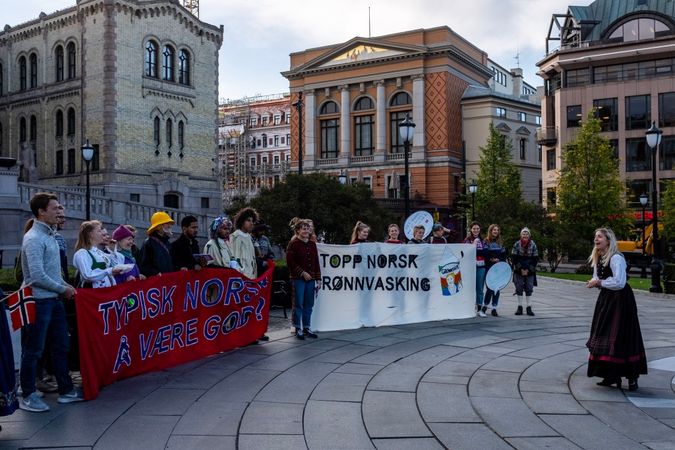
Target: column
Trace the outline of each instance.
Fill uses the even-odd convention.
[[[350,99],[349,86],[345,85],[341,87],[340,124],[340,156],[347,158],[351,155],[351,151],[350,130],[351,126],[350,119]]]
[[[386,98],[384,80],[379,80],[375,82],[376,86],[376,134],[375,153],[386,153]]]
[[[304,130],[304,148],[305,150],[303,164],[308,168],[313,168],[315,165],[315,117],[316,109],[314,91],[308,91],[304,93],[305,98],[304,103],[304,113],[305,117]]]
[[[423,149],[425,145],[424,122],[424,101],[425,97],[424,88],[424,78],[423,74],[419,74],[412,77],[413,83],[413,93],[412,97],[413,105],[413,121],[416,125],[414,133],[413,142],[414,147]]]

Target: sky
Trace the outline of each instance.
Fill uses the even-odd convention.
[[[525,81],[534,86],[542,85],[541,80],[536,74],[536,62],[545,57],[545,43],[552,14],[565,13],[569,4],[588,5],[592,0],[478,0],[466,2],[446,0],[342,0],[338,1],[310,0],[200,0],[200,19],[213,25],[224,25],[224,41],[220,51],[219,94],[220,99],[236,99],[249,96],[288,92],[288,81],[279,73],[289,69],[290,53],[321,46],[342,43],[357,36],[369,37],[369,8],[371,37],[414,29],[447,26],[487,53],[491,59],[507,69],[517,67],[516,54],[524,71]],[[76,0],[23,0],[11,8],[3,8],[3,22],[12,26],[37,18],[41,11],[49,13],[75,5]]]

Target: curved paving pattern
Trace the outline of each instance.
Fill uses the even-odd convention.
[[[535,317],[513,316],[514,302],[508,287],[503,294],[502,316],[325,333],[318,340],[298,341],[283,331],[273,332],[271,341],[165,371],[129,379],[104,389],[97,401],[63,406],[48,398],[53,410],[45,414],[29,414],[22,411],[1,419],[0,448],[39,448],[72,447],[106,449],[132,448],[313,449],[607,449],[675,449],[675,393],[673,389],[674,365],[663,364],[640,379],[641,388],[637,393],[598,387],[585,376],[587,354],[585,344],[595,298],[581,284],[542,280],[536,292]],[[650,362],[675,356],[675,303],[673,298],[639,293],[640,319]]]

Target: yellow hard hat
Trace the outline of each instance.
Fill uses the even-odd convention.
[[[150,226],[147,231],[147,234],[151,234],[153,232],[159,227],[165,224],[174,224],[175,222],[166,212],[161,211],[154,213],[151,217]]]

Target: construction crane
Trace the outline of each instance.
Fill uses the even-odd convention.
[[[184,7],[195,16],[199,19],[199,0],[181,0],[182,2],[182,6]]]

